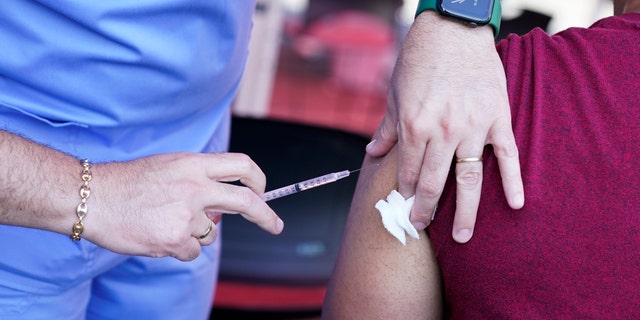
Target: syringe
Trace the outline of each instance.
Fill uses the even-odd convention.
[[[358,169],[356,170],[346,170],[338,172],[334,172],[296,183],[267,192],[262,195],[262,198],[266,201],[268,201],[283,197],[323,185],[328,184],[347,177],[352,173],[362,170]]]

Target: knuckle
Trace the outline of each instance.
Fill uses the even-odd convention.
[[[477,188],[480,184],[482,180],[481,174],[479,171],[470,169],[471,170],[463,170],[459,171],[456,175],[456,181],[458,186],[464,190],[472,190]]]
[[[410,169],[406,169],[400,171],[398,176],[399,184],[404,185],[415,186],[417,182],[418,178],[418,174],[419,173],[414,170]]]
[[[402,131],[406,132],[408,136],[427,136],[429,133],[429,128],[428,124],[424,121],[420,121],[420,117],[416,116],[414,117],[409,117],[404,119],[400,124],[402,127]]]
[[[446,113],[440,118],[438,123],[439,129],[442,133],[444,140],[448,141],[458,137],[463,133],[469,130],[469,128],[477,128],[479,120],[472,114],[468,114],[463,112],[454,112],[452,106],[448,108]]]
[[[412,211],[411,216],[411,220],[428,224],[430,222],[432,214],[425,208],[421,209],[423,210],[418,210]]]
[[[267,179],[264,173],[252,159],[248,155],[244,154],[240,154],[240,155],[236,163],[237,169],[242,175],[255,175],[256,177],[260,176],[260,179]]]
[[[237,161],[238,161],[242,164],[247,166],[251,166],[253,165],[253,161],[252,160],[247,154],[241,153],[236,153],[237,157],[238,157]]]
[[[422,179],[418,181],[416,189],[416,194],[422,197],[433,199],[434,198],[438,198],[442,192],[444,186],[440,182],[435,179]]]
[[[251,158],[247,155],[242,153],[235,153],[234,152],[232,162],[233,160],[235,165],[241,172],[246,172],[250,171],[254,168],[255,164]]]
[[[237,188],[238,192],[237,197],[237,207],[239,212],[245,213],[250,212],[252,208],[256,206],[258,202],[254,192],[248,188]]]
[[[183,152],[176,152],[174,153],[165,154],[167,161],[167,165],[171,166],[171,167],[175,168],[175,171],[181,172],[183,171],[188,172],[194,168],[199,166],[199,162],[202,155]]]
[[[519,154],[517,146],[514,141],[510,141],[509,143],[497,144],[493,144],[494,152],[498,158],[513,158],[517,159],[519,156]]]
[[[440,152],[436,152],[432,154],[431,154],[427,160],[426,158],[426,164],[428,169],[435,172],[439,171],[439,169],[444,167],[449,168],[451,164],[451,160],[452,160],[451,156],[445,156],[445,154]]]
[[[219,161],[223,161],[229,164],[232,164],[236,170],[247,171],[251,168],[254,164],[253,160],[246,154],[237,152],[229,152],[225,153],[219,153],[214,155]]]
[[[445,140],[447,141],[452,138],[452,136],[460,131],[461,126],[457,125],[456,121],[453,120],[449,118],[446,117],[439,120],[439,129],[440,129]]]
[[[191,261],[197,258],[200,254],[201,250],[201,245],[196,245],[198,246],[190,246],[175,256],[178,260],[185,262]]]

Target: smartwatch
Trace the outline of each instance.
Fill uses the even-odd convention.
[[[419,0],[416,13],[416,17],[425,10],[433,10],[444,16],[450,17],[463,22],[472,26],[481,26],[489,24],[494,28],[494,37],[498,37],[501,17],[501,9],[500,0]]]

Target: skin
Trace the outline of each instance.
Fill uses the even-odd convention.
[[[389,192],[397,187],[397,147],[395,147],[382,159],[367,157],[364,162],[346,225],[341,247],[332,277],[328,286],[322,315],[324,319],[439,319],[442,313],[442,302],[439,289],[440,285],[439,273],[431,245],[424,230],[419,231],[419,240],[408,237],[406,246],[385,230],[381,222],[380,215],[373,205],[380,199],[385,199]]]
[[[428,224],[439,199],[453,158],[480,157],[486,145],[491,144],[499,163],[507,202],[514,210],[524,206],[524,194],[517,148],[513,134],[504,71],[494,46],[493,29],[489,26],[471,28],[459,22],[445,18],[432,11],[425,11],[416,18],[402,46],[394,71],[388,96],[388,109],[367,150],[368,154],[374,157],[380,157],[386,154],[394,145],[398,144],[398,191],[405,197],[416,195],[416,200],[410,218],[416,229],[424,229]],[[453,239],[461,243],[469,241],[473,233],[482,183],[482,162],[458,163],[456,169],[458,191],[456,218],[452,232]]]
[[[92,178],[89,184],[91,192],[87,202],[88,213],[83,221],[84,229],[81,237],[117,253],[155,257],[171,256],[184,261],[194,260],[200,253],[202,246],[211,244],[217,236],[215,224],[211,233],[203,239],[197,238],[205,232],[212,221],[217,222],[222,214],[239,214],[272,234],[280,234],[284,223],[260,197],[266,185],[265,175],[248,156],[242,154],[222,153],[218,154],[170,153],[142,158],[133,161],[96,164],[91,165]],[[77,159],[4,131],[0,131],[0,191],[0,223],[46,230],[68,235],[77,219],[74,208],[80,203],[79,191],[81,184],[80,174],[82,167]],[[245,187],[226,183],[239,180]]]
[[[613,1],[614,5],[614,13],[615,15],[619,15],[625,13],[640,12],[640,1],[631,1],[619,0],[615,0]]]

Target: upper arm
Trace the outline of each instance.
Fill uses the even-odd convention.
[[[373,207],[378,200],[386,198],[390,191],[397,188],[396,160],[397,156],[395,149],[383,158],[367,158],[363,165],[347,222],[341,248],[328,289],[322,316],[328,319],[427,319],[440,317],[442,305],[440,294],[440,278],[433,251],[424,231],[420,231],[420,239],[408,238],[405,246],[383,228],[379,212]],[[378,162],[377,166],[370,165]]]

